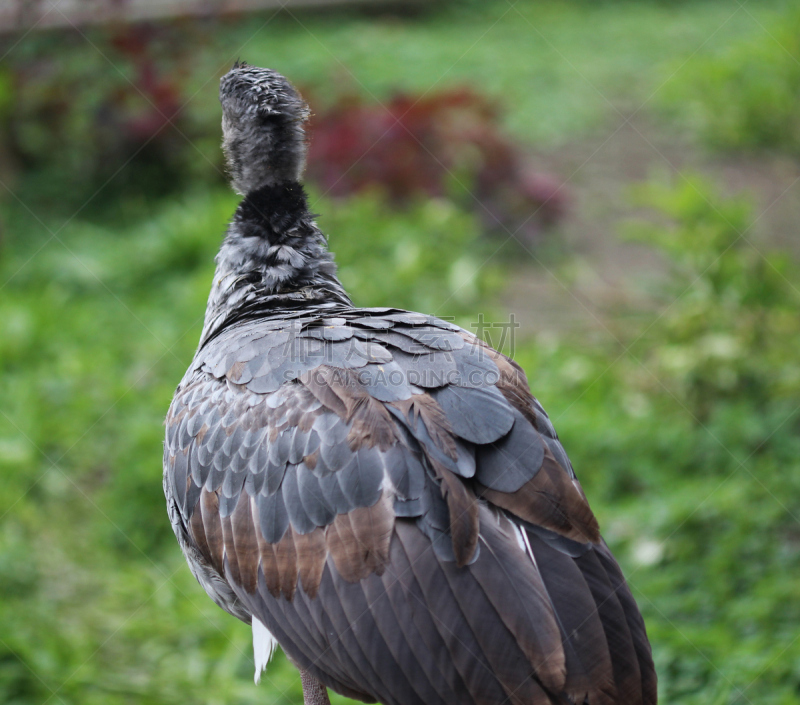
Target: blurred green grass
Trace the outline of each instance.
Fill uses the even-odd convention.
[[[0,253],[0,478],[0,700],[17,705],[43,703],[301,702],[299,679],[281,656],[271,665],[259,689],[252,686],[250,630],[215,607],[187,571],[169,529],[160,482],[163,414],[196,346],[218,243],[236,202],[204,157],[218,166],[216,78],[234,55],[273,66],[324,99],[351,85],[380,98],[396,87],[422,92],[434,84],[471,83],[503,102],[509,128],[532,145],[553,145],[596,130],[620,110],[636,109],[685,62],[721,53],[730,43],[760,32],[750,17],[724,1],[691,3],[601,2],[468,4],[411,18],[332,14],[229,21],[204,42],[185,86],[197,124],[207,133],[192,156],[205,172],[164,199],[143,188],[101,192],[87,208],[61,228],[77,206],[68,205],[82,174],[53,185],[65,200],[31,212],[10,197],[0,204],[4,230]],[[639,328],[620,330],[618,344],[579,337],[519,336],[514,352],[555,423],[645,615],[661,679],[662,700],[671,703],[795,703],[800,689],[800,570],[799,388],[797,294],[800,282],[792,262],[775,254],[765,261],[734,242],[753,217],[744,203],[727,201],[699,181],[693,187],[657,189],[646,196],[669,224],[642,235],[676,264],[661,307]],[[481,314],[503,316],[498,296],[505,274],[499,267],[480,268],[494,247],[480,238],[476,220],[444,200],[418,204],[398,214],[373,193],[342,203],[312,192],[312,201],[357,304],[390,304],[452,316],[467,327]],[[73,35],[68,56],[90,76],[111,70],[89,45]],[[768,23],[785,4],[765,1],[747,9]],[[19,177],[25,203],[44,178],[34,172]],[[12,61],[43,50],[40,37],[13,50]],[[680,306],[669,303],[688,288]]]

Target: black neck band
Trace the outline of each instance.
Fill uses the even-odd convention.
[[[257,223],[267,228],[271,235],[278,235],[291,227],[300,219],[308,215],[307,201],[305,192],[302,185],[297,182],[285,182],[275,185],[265,186],[247,194],[240,204],[237,210],[237,219],[249,223]]]

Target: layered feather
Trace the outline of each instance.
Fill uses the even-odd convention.
[[[398,310],[329,307],[239,321],[215,334],[200,351],[177,392],[167,419],[164,481],[181,519],[176,529],[209,569],[232,588],[238,605],[262,622],[295,662],[330,687],[350,697],[406,705],[417,703],[613,703],[635,705],[655,703],[655,678],[643,624],[547,415],[530,393],[523,373],[512,361],[448,322]]]

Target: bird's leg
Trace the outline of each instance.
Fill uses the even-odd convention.
[[[301,680],[303,691],[305,705],[330,705],[330,701],[328,695],[326,687],[312,675],[308,671],[300,670]]]

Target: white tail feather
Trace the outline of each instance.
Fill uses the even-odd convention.
[[[261,675],[265,670],[278,644],[275,638],[267,629],[260,620],[253,616],[252,621],[253,644],[254,650],[255,673],[254,680],[256,684],[260,684]]]

